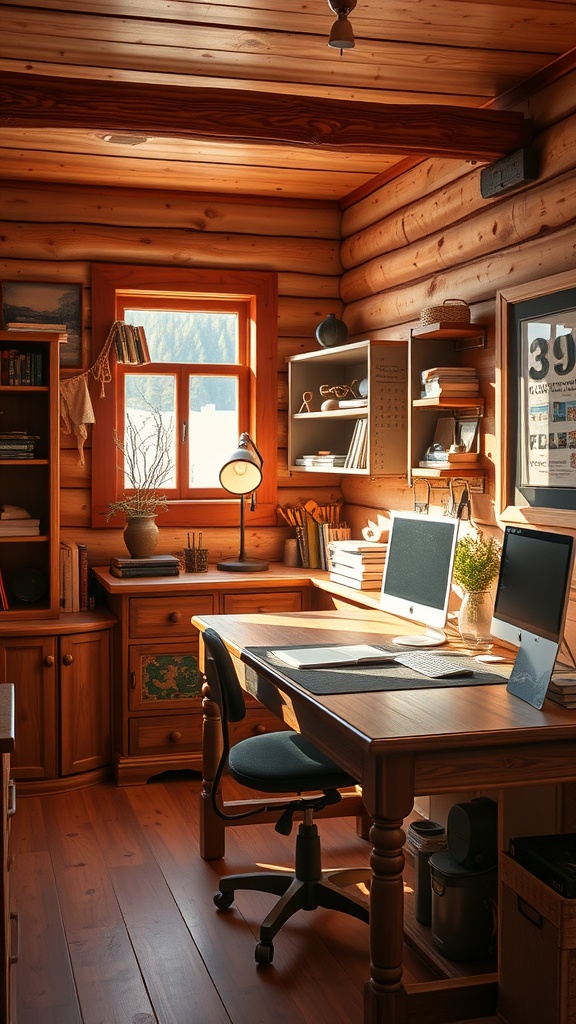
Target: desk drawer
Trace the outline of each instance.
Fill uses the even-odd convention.
[[[201,759],[202,745],[202,713],[195,714],[134,718],[129,722],[129,756],[138,756],[159,754],[197,753]]]
[[[196,632],[191,625],[191,617],[195,615],[212,614],[215,610],[214,594],[207,593],[185,597],[173,596],[149,598],[134,598],[130,599],[129,622],[130,638],[160,636],[167,640],[171,637],[189,636]]]
[[[260,613],[302,611],[302,591],[282,591],[268,590],[258,593],[246,593],[238,592],[222,594],[222,613],[227,614],[239,614],[255,612]]]

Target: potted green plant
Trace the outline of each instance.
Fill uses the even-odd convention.
[[[123,465],[119,467],[127,486],[119,498],[108,506],[107,519],[122,512],[126,520],[123,537],[131,557],[147,557],[153,553],[157,545],[159,533],[156,521],[157,512],[168,508],[167,497],[158,489],[169,480],[173,469],[172,448],[172,431],[164,422],[161,411],[150,406],[148,411],[139,423],[133,418],[127,417],[124,438],[120,438],[114,430],[114,443],[123,456]]]
[[[501,548],[497,540],[493,537],[485,538],[481,531],[465,535],[459,540],[456,547],[453,571],[453,581],[462,588],[463,593],[459,616],[459,630],[464,642],[476,652],[489,650],[493,644],[490,632],[493,604],[491,588],[499,573]]]

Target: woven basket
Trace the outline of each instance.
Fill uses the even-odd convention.
[[[460,299],[446,299],[442,305],[424,307],[421,312],[421,326],[427,326],[438,323],[451,324],[470,324],[470,311],[467,301]]]

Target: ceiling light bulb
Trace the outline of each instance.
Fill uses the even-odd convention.
[[[347,11],[345,10],[338,13],[338,20],[332,26],[328,42],[329,46],[340,50],[345,49],[354,48],[355,44],[354,36],[352,27],[347,18]]]

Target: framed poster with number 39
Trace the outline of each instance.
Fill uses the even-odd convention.
[[[505,520],[547,525],[573,525],[576,506],[576,271],[569,272],[498,293],[497,301],[497,434],[501,439],[498,488],[501,517]]]

